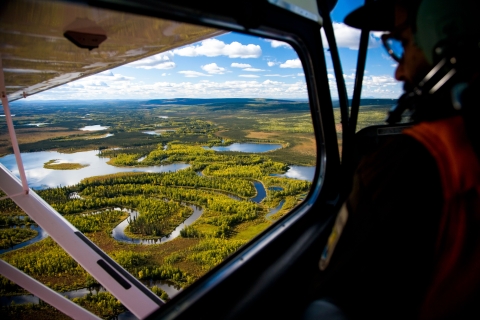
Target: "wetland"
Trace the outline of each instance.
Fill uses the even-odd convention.
[[[12,102],[11,107],[18,140],[30,187],[100,248],[164,299],[193,283],[212,268],[300,204],[310,190],[317,158],[315,137],[308,102],[260,99],[170,99],[143,101],[62,101]],[[55,290],[64,293],[78,292],[72,300],[103,318],[108,319],[128,312],[109,292],[90,290],[99,286],[96,281],[30,220],[23,228],[33,231],[11,234],[19,225],[19,216],[25,215],[11,199],[0,200],[0,235],[13,250],[0,252],[2,259]],[[23,304],[20,297],[28,294],[24,289],[0,276],[0,301],[19,301],[14,305],[2,305],[1,313],[18,319],[33,312],[60,318],[62,314],[44,304]],[[9,143],[6,125],[4,120],[0,125],[0,162],[18,176],[18,171]],[[159,282],[178,288],[173,293]],[[64,169],[54,167],[64,163]]]

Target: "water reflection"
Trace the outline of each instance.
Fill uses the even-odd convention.
[[[146,131],[142,132],[142,133],[150,135],[161,135],[161,133],[154,131]]]
[[[102,158],[97,156],[98,151],[92,151],[80,152],[69,154],[60,153],[55,151],[48,151],[28,153],[22,153],[22,158],[29,186],[33,189],[41,189],[73,185],[77,184],[84,178],[95,176],[104,175],[122,172],[166,172],[177,171],[189,167],[189,164],[179,163],[159,166],[139,167],[115,167],[107,164],[109,158]],[[78,163],[89,166],[76,170],[56,170],[43,168],[44,163],[54,159],[74,163]],[[14,154],[11,154],[0,158],[0,162],[4,165],[18,177],[20,177]]]
[[[143,284],[150,288],[156,286],[160,288],[165,291],[170,299],[179,293],[182,289],[181,287],[177,286],[172,283],[166,281],[160,280],[153,280],[142,280]],[[16,305],[31,303],[35,304],[39,303],[39,298],[30,294],[25,295],[13,296],[0,296],[0,305],[3,306],[11,305],[13,303],[18,304]],[[58,292],[63,296],[69,299],[84,297],[88,294],[92,294],[96,295],[100,292],[107,292],[103,286],[96,285],[89,288],[84,288],[76,290],[65,292]],[[119,319],[137,319],[131,312],[127,311],[119,315]]]
[[[313,181],[314,176],[315,174],[315,170],[316,170],[314,166],[303,166],[291,165],[290,167],[289,165],[289,170],[284,174],[271,174],[271,176],[285,177],[295,179],[302,180]]]
[[[206,147],[203,148],[208,149],[209,149],[217,151],[233,151],[240,152],[257,153],[261,153],[270,151],[278,149],[279,149],[283,146],[280,144],[266,144],[246,143],[234,143],[228,146],[214,146],[210,148]]]
[[[85,131],[98,131],[105,130],[109,128],[109,126],[93,125],[89,125],[91,126],[86,126],[82,128],[78,129],[80,130]]]
[[[26,125],[29,126],[34,126],[38,127],[43,126],[48,124],[50,123],[30,123]]]

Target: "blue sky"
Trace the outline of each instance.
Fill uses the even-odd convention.
[[[292,99],[307,99],[305,78],[301,63],[295,51],[286,43],[233,33],[228,33],[154,56],[69,83],[51,90],[31,96],[28,100],[47,99],[147,99],[170,98],[218,98],[233,97]],[[401,92],[401,85],[392,78],[396,64],[386,53],[382,46],[379,37],[381,33],[371,34],[362,97],[397,98]],[[340,49],[343,70],[348,92],[351,97],[355,73],[357,50],[360,32],[343,24],[343,19],[348,12],[362,4],[363,0],[339,0],[332,14],[337,42]],[[329,52],[326,52],[332,97],[337,97],[336,88]]]

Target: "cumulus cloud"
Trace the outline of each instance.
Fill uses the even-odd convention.
[[[185,77],[193,78],[194,77],[199,77],[210,76],[212,75],[201,73],[202,72],[192,71],[179,71],[178,73],[185,75]]]
[[[217,64],[215,63],[211,63],[200,67],[209,74],[224,74],[226,71],[226,69],[222,67],[217,66]]]
[[[341,23],[334,22],[333,25],[336,42],[338,47],[342,47],[347,48],[354,50],[358,50],[360,38],[361,31],[357,29],[353,28]],[[383,32],[371,32],[370,34],[368,47],[371,48],[378,47],[381,43],[380,37]],[[322,30],[322,34],[323,44],[325,48],[328,48],[328,44],[323,29]]]
[[[280,68],[302,68],[302,65],[300,59],[291,59],[293,60],[288,60],[284,63],[280,64]]]
[[[268,61],[267,64],[270,68],[271,67],[275,65],[276,65],[276,63],[272,61]]]
[[[297,77],[293,74],[289,74],[285,75],[279,74],[268,74],[263,76],[268,77],[273,77],[288,78]]]
[[[173,61],[174,54],[170,51],[162,53],[149,57],[127,64],[126,66],[131,67],[145,69],[149,70],[150,69],[173,69],[177,65]]]
[[[255,68],[246,68],[244,69],[243,70],[243,71],[256,72],[266,71],[266,70]]]
[[[68,99],[74,100],[97,99],[146,99],[187,97],[196,98],[213,98],[241,97],[291,99],[303,99],[307,98],[307,91],[305,81],[290,82],[268,80],[262,81],[257,81],[258,75],[247,74],[240,77],[239,80],[231,81],[215,81],[204,79],[200,81],[180,81],[176,82],[164,81],[149,84],[140,82],[126,81],[120,81],[106,82],[109,87],[102,87],[86,86],[82,88],[76,83],[65,85],[34,95],[28,97],[29,100]],[[185,75],[196,76],[208,76],[210,75],[189,71],[180,72]]]
[[[363,97],[367,97],[386,98],[395,99],[399,97],[402,91],[402,84],[395,80],[393,77],[385,75],[365,75],[363,79],[362,94]],[[328,74],[329,83],[331,90],[332,95],[335,99],[338,98],[337,84],[335,78],[333,74]],[[349,75],[344,75],[346,82],[347,91],[350,97],[353,94],[354,78],[353,74]]]
[[[222,41],[215,39],[207,39],[202,41],[199,45],[193,45],[173,50],[173,53],[182,56],[192,57],[201,56],[213,57],[220,56],[227,56],[231,58],[257,58],[261,56],[262,52],[261,47],[258,45],[251,44],[245,45],[235,41],[230,44],[226,44]]]
[[[272,47],[275,48],[282,47],[289,48],[291,49],[292,47],[287,43],[282,41],[274,40],[268,40],[266,41],[270,42]]]
[[[112,71],[110,70],[107,70],[103,71],[97,74],[98,75],[104,76],[108,76],[113,77],[114,75]]]
[[[249,64],[237,63],[233,63],[232,62],[231,67],[238,68],[248,68],[252,66]]]

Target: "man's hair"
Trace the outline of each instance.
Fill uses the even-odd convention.
[[[417,29],[417,24],[416,24],[418,9],[422,0],[397,0],[395,4],[406,9],[407,15],[407,21],[408,25],[412,28],[412,32],[415,33]]]

